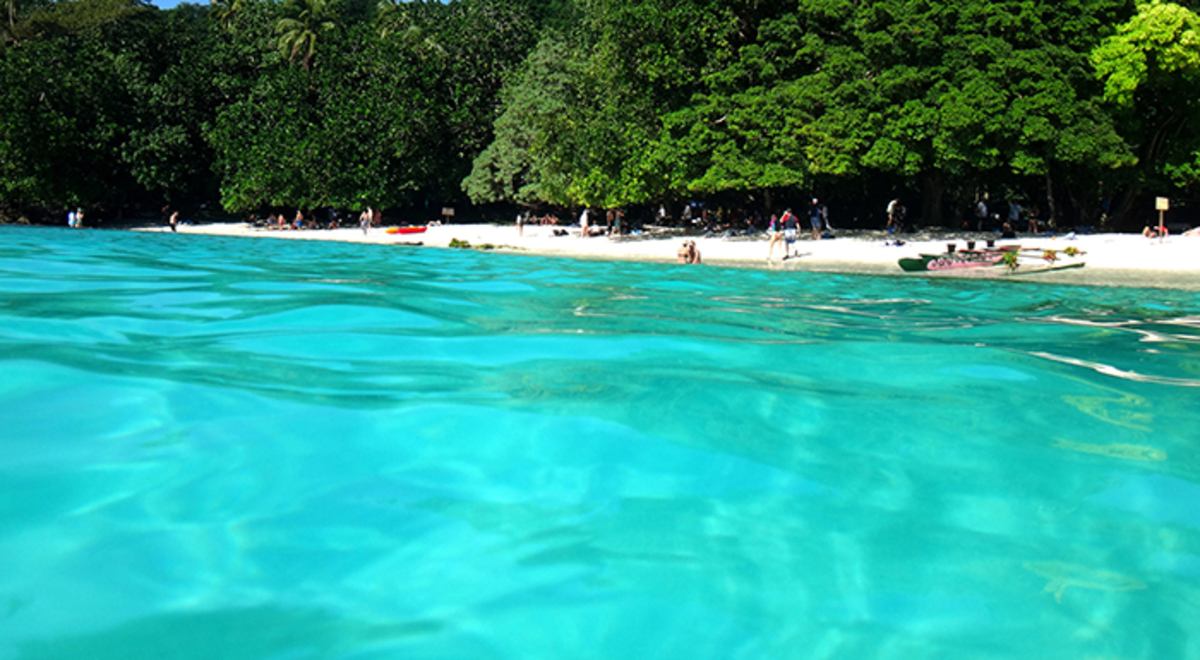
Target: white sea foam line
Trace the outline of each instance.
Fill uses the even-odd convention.
[[[1169,325],[1180,325],[1189,327],[1200,328],[1200,317],[1194,317],[1190,316],[1177,319],[1172,319],[1158,322]]]
[[[1186,342],[1200,340],[1200,336],[1183,334],[1168,334],[1147,330],[1139,329],[1135,326],[1151,323],[1165,325],[1171,325],[1187,327],[1193,327],[1193,322],[1197,320],[1190,318],[1162,321],[1149,321],[1129,320],[1106,323],[1058,316],[1046,317],[1046,320],[1067,325],[1071,325],[1126,330],[1143,336],[1140,341],[1149,342],[1158,342],[1181,341]]]
[[[1028,352],[1029,355],[1067,364],[1088,368],[1102,374],[1137,382],[1142,382],[1189,387],[1200,387],[1200,381],[1189,379],[1175,378],[1143,375],[1136,372],[1122,370],[1112,366],[1078,359],[1055,355],[1043,352]]]

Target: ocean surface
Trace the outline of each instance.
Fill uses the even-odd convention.
[[[594,659],[1200,659],[1200,295],[1195,292],[837,275],[560,259],[420,248],[58,229],[0,228],[0,660],[432,658]]]

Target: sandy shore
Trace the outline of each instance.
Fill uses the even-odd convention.
[[[1013,240],[999,240],[996,244],[1060,250],[1073,246],[1086,254],[1075,259],[1087,264],[1082,268],[1034,274],[1037,259],[1028,259],[1029,267],[1011,277],[1004,268],[975,269],[950,273],[905,273],[897,266],[898,258],[945,252],[948,242],[957,242],[958,249],[964,249],[966,234],[937,233],[903,237],[908,242],[902,246],[886,245],[888,237],[880,232],[842,232],[838,238],[817,241],[806,239],[797,242],[799,256],[782,261],[782,241],[775,249],[774,259],[767,261],[768,241],[766,235],[729,238],[692,236],[706,265],[781,270],[876,274],[909,277],[972,277],[1107,286],[1138,286],[1200,290],[1200,237],[1173,236],[1163,241],[1130,234],[1090,234],[1072,238],[1023,236]],[[240,223],[180,226],[179,234],[258,237],[280,240],[321,240],[394,245],[420,243],[429,248],[447,248],[453,238],[475,246],[490,244],[500,250],[526,254],[599,259],[675,262],[676,251],[684,239],[680,230],[662,230],[614,239],[603,237],[579,238],[577,228],[571,236],[554,236],[551,227],[527,226],[520,236],[515,226],[473,225],[432,226],[424,234],[396,235],[374,228],[366,235],[358,228],[330,230],[278,231],[261,229]],[[170,231],[166,228],[152,227],[138,231]],[[1070,263],[1074,260],[1064,257],[1061,263]]]

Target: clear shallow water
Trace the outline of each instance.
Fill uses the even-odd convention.
[[[591,262],[407,248],[82,231],[0,229],[0,658],[1118,658],[1200,658],[1200,297],[1196,293],[779,273],[647,264]]]

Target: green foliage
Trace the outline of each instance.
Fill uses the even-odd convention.
[[[294,62],[299,58],[305,71],[309,71],[320,34],[333,30],[337,24],[337,12],[323,0],[286,0],[283,10],[286,15],[276,23],[275,31],[279,38],[278,42],[281,55],[286,56],[290,62]]]
[[[113,182],[125,184],[117,167],[122,122],[130,110],[129,100],[111,68],[106,65],[102,49],[94,41],[74,39],[51,39],[28,42],[6,51],[0,59],[0,125],[7,127],[0,134],[0,198],[52,208],[120,201],[121,189],[112,187]]]
[[[581,64],[574,56],[575,50],[565,41],[553,37],[543,40],[531,54],[512,85],[504,92],[505,110],[495,123],[495,140],[475,159],[472,172],[462,184],[470,199],[478,203],[509,200],[525,203],[544,201],[569,204],[568,188],[569,172],[562,167],[562,159],[572,148],[568,145],[556,145],[548,139],[561,131],[561,120],[571,114],[575,105],[572,83]]]
[[[1136,13],[1119,26],[1090,53],[1097,78],[1104,84],[1104,99],[1112,105],[1126,140],[1136,148],[1140,166],[1126,177],[1129,186],[1122,204],[1124,212],[1133,204],[1137,192],[1149,185],[1159,189],[1170,185],[1187,186],[1200,182],[1200,131],[1190,119],[1195,116],[1200,88],[1200,18],[1193,11],[1180,5],[1155,1],[1138,4]]]
[[[1101,198],[1120,192],[1119,216],[1143,188],[1200,183],[1200,129],[1192,124],[1200,97],[1200,21],[1186,5],[1130,0],[879,0],[871,3],[848,0],[411,0],[217,0],[160,11],[137,0],[6,0],[0,27],[0,195],[15,203],[45,206],[209,201],[218,196],[228,209],[392,206],[448,199],[610,206],[701,196],[746,200],[764,190],[787,197],[828,189],[870,194],[875,187],[921,185],[926,213],[990,189],[1069,201],[1081,218],[1095,212]]]
[[[1118,28],[1117,33],[1104,40],[1090,55],[1097,74],[1105,82],[1104,93],[1105,99],[1123,106],[1133,106],[1138,89],[1148,84],[1169,84],[1169,79],[1175,76],[1194,84],[1196,75],[1200,72],[1200,17],[1190,10],[1179,5],[1155,0],[1139,6],[1137,14]]]
[[[5,16],[0,33],[0,45],[19,44],[24,41],[69,35],[74,35],[96,29],[107,24],[125,19],[147,10],[147,6],[139,0],[70,0],[25,2],[18,4],[16,0],[6,0]]]
[[[231,29],[235,23],[246,10],[247,0],[210,0],[210,12],[212,17],[225,29]]]

